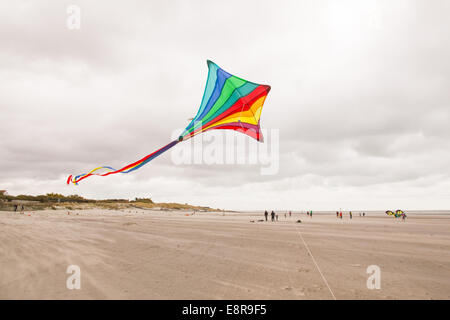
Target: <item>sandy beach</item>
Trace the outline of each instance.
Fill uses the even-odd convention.
[[[0,212],[0,299],[333,299],[333,294],[336,299],[450,299],[450,216],[427,213],[410,215],[406,222],[382,215],[337,219],[334,214],[316,214],[312,219],[303,214],[294,214],[290,219],[281,214],[278,222],[257,222],[264,216],[250,213],[202,213],[137,210],[112,211],[95,209],[75,211],[55,210],[19,213]],[[68,265],[78,265],[81,271],[81,290],[69,290],[66,286]],[[369,274],[365,272],[369,265],[378,265],[381,271],[381,289],[368,290],[366,283]]]

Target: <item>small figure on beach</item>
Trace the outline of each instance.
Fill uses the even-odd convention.
[[[273,222],[275,217],[275,213],[272,209],[271,216],[271,221]]]
[[[313,213],[311,209],[310,214],[310,218],[312,218],[312,215]]]
[[[292,212],[290,210],[289,213],[289,217],[291,217]]]
[[[275,217],[276,217],[276,221],[278,221],[278,214],[276,214]]]
[[[18,206],[16,203],[14,206],[14,212],[17,212]]]
[[[266,209],[264,214],[265,218],[265,221],[268,221],[268,212]]]
[[[340,213],[340,219],[342,219],[342,210]]]
[[[352,212],[350,210],[349,214],[351,220],[352,218]]]
[[[285,212],[284,214],[285,220],[287,218],[287,214]]]
[[[339,218],[339,213],[340,212],[336,211],[336,217]]]
[[[365,212],[363,212],[363,217],[365,217]]]
[[[403,212],[402,215],[402,221],[405,222],[406,218],[406,213]]]

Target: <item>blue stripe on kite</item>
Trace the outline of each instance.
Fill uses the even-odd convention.
[[[208,75],[204,93],[202,99],[200,107],[196,115],[193,119],[185,129],[181,135],[182,136],[183,136],[193,127],[194,123],[199,117],[202,113],[206,106],[208,101],[209,101],[214,89],[216,85],[217,73],[218,69],[220,69],[216,64],[209,60],[207,61],[208,65]]]
[[[201,105],[198,112],[194,118],[195,120],[202,113],[213,92],[215,85],[217,77],[217,71],[219,68],[217,65],[212,62],[208,60],[208,68],[209,68],[207,81],[204,94],[202,100]]]
[[[228,78],[232,75],[219,68],[217,72],[217,76],[216,85],[212,94],[205,108],[201,114],[201,115],[196,119],[201,121],[205,115],[209,112],[220,96],[222,92],[225,83]]]
[[[200,115],[196,116],[190,124],[185,130],[182,135],[183,136],[191,129],[202,125],[201,121],[205,114],[209,111],[220,96],[225,83],[228,78],[232,76],[232,75],[223,70],[219,68],[217,70],[217,78],[215,84],[214,89],[210,97],[206,106]]]
[[[191,128],[193,127],[194,123],[198,118],[205,108],[207,103],[209,100],[214,89],[216,83],[218,66],[209,60],[208,61],[208,69],[209,67],[207,81],[205,86],[205,90],[203,95],[200,107],[196,115],[186,128],[180,136],[184,136],[187,131]]]

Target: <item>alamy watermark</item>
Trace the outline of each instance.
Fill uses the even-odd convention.
[[[79,6],[75,5],[69,5],[66,10],[66,11],[68,15],[66,21],[66,25],[69,30],[79,30],[81,27],[81,9]]]
[[[280,157],[279,152],[279,129],[265,130],[260,131],[264,137],[264,142],[259,142],[241,133],[237,134],[230,130],[219,130],[202,133],[184,141],[176,148],[171,151],[171,161],[176,165],[200,164],[213,165],[252,165],[259,166],[261,175],[274,175],[278,173]],[[178,130],[172,134],[173,139],[177,139],[180,131]]]
[[[375,289],[381,289],[381,270],[379,266],[375,265],[371,265],[367,267],[366,272],[366,273],[370,275],[367,280],[366,284],[368,289],[372,290]]]
[[[67,278],[66,283],[66,288],[70,290],[77,289],[77,290],[81,289],[81,271],[79,266],[75,265],[69,265],[66,271],[67,274],[72,274]]]
[[[376,2],[374,2],[371,7],[369,13],[368,26],[372,29],[378,30],[382,29],[383,25],[383,19],[381,5]]]

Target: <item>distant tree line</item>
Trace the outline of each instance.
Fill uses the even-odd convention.
[[[77,202],[82,203],[95,202],[95,200],[86,199],[81,196],[77,195],[73,195],[65,196],[61,194],[53,193],[48,193],[45,195],[39,195],[35,196],[31,195],[19,195],[15,196],[9,195],[0,195],[0,199],[8,201],[17,200],[35,201],[42,202]]]
[[[149,198],[135,198],[134,202],[150,203],[153,204],[154,202]]]
[[[0,193],[0,200],[9,202],[13,200],[17,200],[36,201],[43,203],[47,203],[52,202],[56,203],[61,202],[87,203],[106,202],[118,202],[125,203],[134,202],[155,203],[149,198],[135,198],[135,200],[130,201],[127,199],[111,199],[99,200],[87,199],[75,194],[76,195],[71,195],[65,196],[61,194],[55,193],[48,193],[44,195],[39,195],[35,196],[31,195],[20,195],[16,196],[8,195]]]

